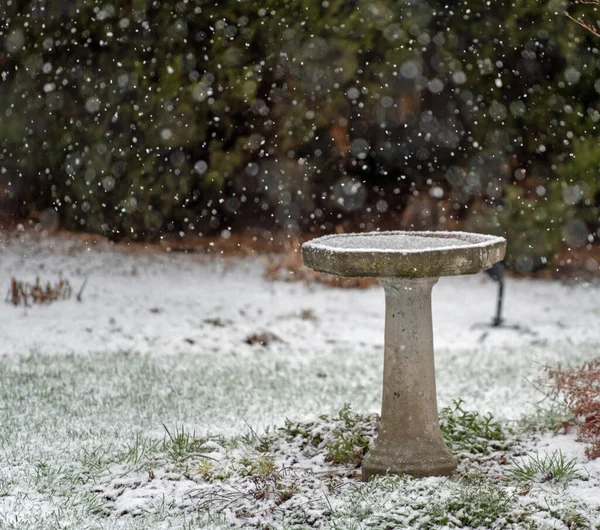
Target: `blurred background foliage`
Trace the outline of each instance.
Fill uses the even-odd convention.
[[[546,265],[562,243],[579,249],[599,237],[600,173],[600,41],[562,15],[568,4],[554,0],[497,1],[377,0],[29,0],[4,0],[0,8],[0,200],[18,214],[119,239],[151,239],[236,231],[244,229],[292,234],[384,228],[463,229],[505,234],[509,237],[509,264],[524,272]],[[587,21],[600,16],[588,10]]]

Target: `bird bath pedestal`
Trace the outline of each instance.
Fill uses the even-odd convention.
[[[386,303],[383,390],[381,421],[378,437],[363,463],[362,472],[363,481],[381,474],[409,474],[417,477],[452,474],[456,468],[456,461],[445,444],[439,426],[436,395],[431,308],[431,291],[440,276],[478,273],[504,258],[506,241],[500,237],[461,232],[400,232],[395,231],[358,234],[343,234],[326,236],[314,239],[302,246],[302,253],[305,264],[315,270],[347,277],[376,277],[385,290]]]

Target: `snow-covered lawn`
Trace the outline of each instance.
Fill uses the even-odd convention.
[[[439,408],[461,398],[463,410],[490,413],[501,422],[505,438],[482,451],[452,445],[462,456],[458,479],[384,478],[365,485],[357,480],[352,461],[336,463],[331,451],[341,450],[351,433],[350,454],[372,438],[380,403],[384,309],[382,289],[343,290],[299,283],[275,283],[263,280],[261,259],[227,260],[195,255],[129,252],[57,239],[30,240],[0,242],[0,287],[7,290],[12,276],[24,281],[68,279],[76,292],[88,277],[83,297],[30,308],[0,303],[0,528],[140,528],[392,528],[423,527],[600,528],[600,463],[587,461],[573,434],[555,435],[525,431],[524,426],[549,421],[548,404],[534,383],[545,364],[574,364],[600,355],[600,286],[508,279],[505,308],[506,328],[490,328],[497,288],[485,275],[441,279],[434,289],[433,309]],[[533,465],[531,460],[562,456],[576,465],[565,481],[553,476],[518,477],[516,463]],[[339,414],[347,403],[353,412]]]

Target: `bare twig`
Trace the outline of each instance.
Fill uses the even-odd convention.
[[[600,38],[600,30],[596,27],[588,23],[582,18],[576,18],[565,11],[564,14],[570,19],[594,35]],[[578,3],[584,5],[589,5],[600,6],[600,0],[579,0]]]
[[[600,37],[600,31],[598,30],[593,26],[587,23],[582,19],[577,19],[572,16],[567,12],[565,10],[564,14],[570,19],[597,37]]]

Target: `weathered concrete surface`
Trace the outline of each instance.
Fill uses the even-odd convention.
[[[476,273],[489,268],[505,256],[506,241],[499,237],[461,232],[374,232],[365,234],[343,234],[327,236],[315,239],[302,246],[303,259],[306,265],[316,270],[348,277],[377,277],[384,288],[386,296],[385,347],[382,411],[379,435],[363,463],[363,480],[379,474],[409,474],[414,476],[451,475],[456,468],[456,462],[444,443],[439,426],[436,397],[431,308],[431,291],[439,276]]]
[[[415,476],[450,475],[456,468],[456,462],[443,441],[439,425],[436,395],[431,308],[431,290],[437,279],[400,279],[380,279],[385,290],[386,304],[384,371],[381,423],[378,438],[363,463],[363,479],[367,480],[375,474],[409,474]]]
[[[394,231],[360,234],[338,234],[317,238],[302,245],[303,262],[309,267],[319,271],[347,277],[372,277],[376,278],[393,277],[422,278],[476,273],[489,268],[495,263],[505,258],[506,241],[500,237],[462,232],[413,232]]]

